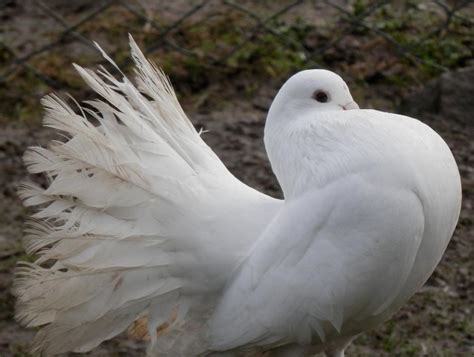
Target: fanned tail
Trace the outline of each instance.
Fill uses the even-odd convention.
[[[33,352],[49,355],[71,351],[87,351],[131,326],[132,332],[155,343],[160,336],[161,350],[166,352],[181,346],[173,355],[185,355],[206,347],[202,339],[202,323],[214,295],[218,294],[238,262],[279,207],[279,202],[246,186],[232,176],[210,148],[206,145],[185,115],[166,76],[145,58],[131,37],[131,53],[136,65],[137,88],[125,76],[119,81],[102,67],[97,73],[75,66],[81,77],[103,99],[90,101],[76,113],[56,95],[47,96],[43,101],[46,112],[44,124],[61,132],[68,138],[65,142],[54,141],[46,148],[34,147],[25,153],[24,161],[31,174],[45,173],[50,183],[46,189],[29,182],[22,183],[19,193],[26,206],[36,207],[36,211],[26,226],[24,241],[26,252],[37,257],[34,263],[21,262],[17,268],[14,289],[17,300],[16,316],[19,322],[29,327],[41,327],[33,342]],[[112,60],[101,50],[105,57],[115,66]],[[169,339],[161,338],[168,331]],[[93,124],[88,118],[92,118],[99,124]]]

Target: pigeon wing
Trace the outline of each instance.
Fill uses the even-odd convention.
[[[375,316],[391,312],[397,308],[392,304],[400,293],[413,265],[424,230],[424,218],[422,206],[416,194],[407,188],[395,187],[379,184],[377,178],[367,173],[354,173],[314,191],[287,202],[263,233],[250,254],[226,290],[210,322],[210,339],[213,350],[224,350],[255,346],[271,347],[291,343],[307,345],[311,343],[322,343],[336,333],[351,336],[351,326],[360,327]]]

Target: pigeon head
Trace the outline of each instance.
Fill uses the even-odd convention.
[[[296,114],[300,111],[338,111],[354,109],[360,109],[354,101],[346,84],[340,76],[330,71],[318,69],[301,71],[289,78],[277,94],[270,110],[275,109],[280,113],[285,112],[289,115]]]
[[[264,141],[267,153],[274,171],[286,196],[300,190],[294,182],[300,182],[303,176],[303,167],[297,167],[300,156],[308,156],[308,152],[321,152],[320,148],[316,149],[316,141],[323,146],[329,123],[349,113],[348,110],[360,109],[354,101],[344,80],[337,74],[327,70],[314,69],[302,71],[294,75],[286,81],[277,94],[270,107],[265,125]],[[308,168],[308,174],[314,176],[313,167]],[[313,135],[300,135],[306,132],[313,132]],[[326,140],[333,140],[332,135]],[[291,170],[287,169],[292,166]]]

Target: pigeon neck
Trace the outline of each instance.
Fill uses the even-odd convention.
[[[324,156],[327,150],[327,134],[329,129],[324,127],[329,112],[299,111],[297,116],[293,110],[281,108],[276,111],[274,106],[269,112],[267,119],[264,138],[266,150],[273,170],[283,191],[285,199],[298,196],[303,193],[325,184],[329,178],[323,170],[319,170],[318,164]]]

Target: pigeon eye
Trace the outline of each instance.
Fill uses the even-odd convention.
[[[319,90],[318,90],[313,94],[313,98],[317,101],[321,103],[325,103],[329,101],[329,98],[326,92]]]

